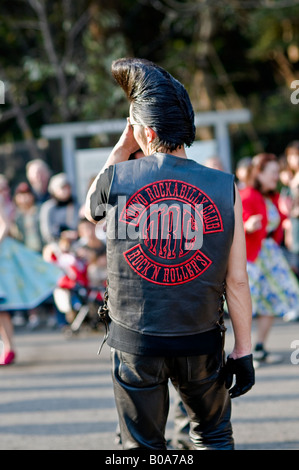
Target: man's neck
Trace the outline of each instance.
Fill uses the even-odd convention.
[[[167,153],[169,155],[178,157],[187,159],[187,157],[184,146],[178,148],[172,152],[166,151],[168,152],[163,152],[163,150],[157,150],[162,153]]]

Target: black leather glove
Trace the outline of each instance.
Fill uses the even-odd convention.
[[[253,358],[252,354],[245,356],[238,359],[233,359],[228,356],[227,361],[224,368],[225,380],[225,386],[229,391],[230,397],[233,398],[237,397],[246,393],[250,390],[255,383],[255,371],[253,365]],[[231,388],[233,381],[233,377],[235,374],[235,385]]]

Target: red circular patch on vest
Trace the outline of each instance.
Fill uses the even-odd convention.
[[[192,281],[208,269],[212,262],[200,249],[203,235],[223,231],[222,219],[215,203],[201,190],[195,186],[182,181],[169,179],[155,182],[143,187],[130,197],[120,215],[120,222],[126,223],[128,228],[134,229],[134,236],[138,230],[140,243],[123,253],[128,264],[137,274],[152,283],[169,286],[181,284]]]

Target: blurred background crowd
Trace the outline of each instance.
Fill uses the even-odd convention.
[[[40,306],[28,311],[14,311],[13,322],[16,326],[25,326],[33,329],[39,327],[45,320],[49,327],[62,327],[72,322],[76,316],[77,302],[76,290],[78,286],[97,290],[102,298],[106,284],[106,245],[105,220],[95,226],[84,217],[84,207],[78,203],[73,195],[72,188],[66,173],[53,174],[52,170],[42,159],[33,159],[26,164],[26,178],[13,187],[4,175],[0,174],[0,202],[9,220],[9,236],[20,242],[30,249],[41,254],[45,261],[56,264],[62,271],[63,275],[58,284],[53,296]],[[279,212],[280,237],[276,240],[297,282],[299,278],[299,141],[293,141],[286,145],[285,153],[279,157],[273,154],[262,154],[252,157],[246,157],[239,160],[235,170],[236,182],[241,194],[249,187],[256,187],[253,177],[255,162],[259,159],[265,160],[258,170],[258,176],[264,172],[268,162],[274,163],[273,172],[267,177],[271,188],[265,190],[267,194],[277,195],[277,205]],[[260,233],[260,220],[255,207],[253,214],[244,212],[244,229],[246,233]],[[216,156],[206,160],[204,165],[223,171],[221,160]],[[284,315],[286,320],[296,320],[299,315],[295,307],[286,312],[279,312],[279,316]],[[243,204],[247,207],[247,201],[243,199]],[[278,258],[275,264],[279,264]]]
[[[80,206],[72,194],[72,187],[65,173],[54,174],[47,164],[41,158],[27,162],[26,171],[26,179],[12,189],[5,175],[0,174],[0,203],[4,209],[9,222],[9,228],[8,235],[23,244],[29,249],[42,255],[46,262],[55,264],[61,269],[62,275],[58,283],[53,296],[40,306],[28,311],[14,311],[13,316],[13,323],[17,326],[26,325],[30,328],[34,329],[40,326],[45,317],[41,312],[46,311],[46,324],[52,327],[63,326],[71,322],[75,318],[76,302],[75,290],[78,286],[97,289],[100,296],[105,289],[106,273],[106,252],[104,224],[99,224],[95,226],[84,217],[84,207]]]
[[[46,321],[49,326],[61,327],[71,324],[82,303],[76,290],[77,285],[99,290],[99,300],[104,294],[106,277],[105,222],[94,226],[85,220],[81,200],[65,159],[66,149],[71,162],[80,161],[76,151],[88,150],[104,152],[115,144],[118,138],[115,120],[125,119],[128,112],[127,100],[112,81],[110,69],[112,61],[120,57],[141,57],[154,61],[169,71],[186,86],[196,114],[224,115],[231,110],[251,111],[249,121],[229,124],[231,169],[235,174],[243,203],[249,274],[255,310],[271,312],[261,330],[260,344],[269,330],[271,318],[278,315],[296,321],[298,300],[299,206],[299,147],[298,143],[299,95],[299,0],[230,0],[223,2],[212,0],[110,0],[47,1],[43,0],[2,0],[0,26],[0,220],[2,205],[9,228],[9,238],[38,254],[48,263],[59,268],[63,275],[53,294],[38,307],[13,310],[12,318],[14,325],[36,328]],[[69,124],[77,124],[81,128],[69,150],[67,139],[45,137],[44,127],[65,126],[65,136]],[[196,140],[205,143],[224,137],[210,124],[196,123]],[[227,171],[220,159],[216,156],[204,162],[208,166]],[[86,133],[87,123],[93,127],[100,121],[106,130]],[[0,300],[6,295],[0,282]],[[0,257],[5,250],[0,242]],[[81,183],[87,176],[79,174]],[[276,252],[271,240],[280,248]]]

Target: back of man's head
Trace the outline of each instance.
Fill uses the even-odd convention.
[[[183,85],[164,69],[150,61],[144,59],[132,58],[123,58],[117,60],[112,63],[112,74],[116,81],[123,89],[128,99],[131,103],[132,114],[137,123],[152,128],[156,133],[158,137],[157,147],[161,147],[169,151],[173,151],[179,147],[185,145],[189,147],[193,142],[195,137],[194,114],[193,108],[188,94]]]

